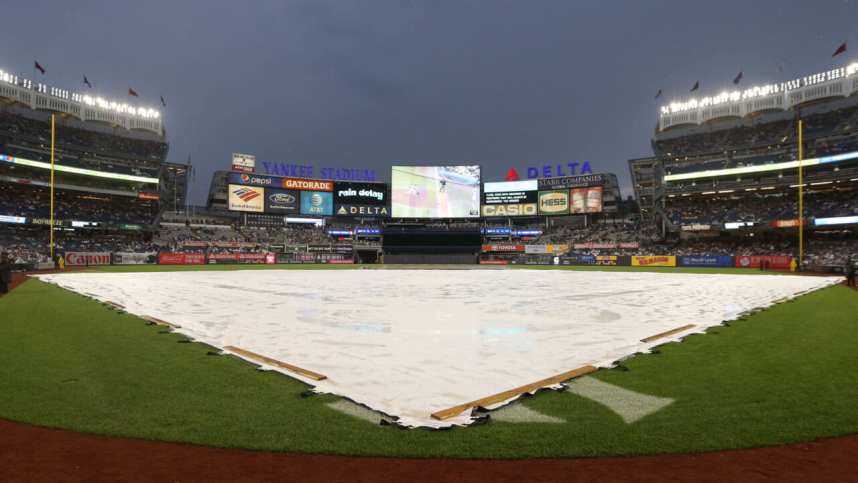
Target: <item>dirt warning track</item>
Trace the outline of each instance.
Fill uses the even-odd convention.
[[[789,446],[686,455],[670,455],[624,458],[517,460],[467,460],[403,459],[290,454],[214,448],[93,435],[36,427],[0,419],[0,481],[5,482],[234,482],[238,481],[269,482],[295,481],[308,482],[348,481],[361,482],[393,481],[426,482],[586,482],[648,481],[671,482],[759,482],[858,481],[854,463],[858,458],[858,435]]]

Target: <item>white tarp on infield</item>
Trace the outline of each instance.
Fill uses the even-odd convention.
[[[341,395],[398,418],[403,425],[439,427],[470,422],[470,411],[444,422],[431,419],[431,413],[588,365],[607,366],[614,361],[672,339],[662,339],[647,345],[641,339],[688,324],[696,324],[693,330],[675,335],[675,339],[737,317],[741,313],[838,282],[839,278],[772,275],[715,275],[547,270],[268,270],[248,271],[145,273],[80,273],[39,276],[43,280],[101,300],[122,304],[129,313],[152,316],[181,326],[179,332],[216,347],[235,346],[329,376],[327,380],[312,383],[317,391]]]

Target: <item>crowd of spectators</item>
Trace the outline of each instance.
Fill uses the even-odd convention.
[[[731,168],[787,161],[797,159],[796,116],[785,119],[781,115],[776,121],[760,121],[730,129],[721,129],[667,139],[658,139],[653,142],[654,153],[665,161],[665,174],[676,174],[694,171]],[[804,115],[804,157],[809,158],[858,151],[858,107],[853,106],[815,114]]]
[[[304,225],[270,228],[164,223],[156,233],[84,229],[55,232],[55,252],[59,254],[71,251],[156,253],[162,252],[231,253],[265,253],[298,246],[349,244],[359,245],[360,241],[330,236],[328,229],[355,229],[353,225],[342,224],[326,227]],[[585,226],[539,226],[544,234],[532,239],[514,241],[525,244],[568,244],[572,255],[731,255],[738,256],[769,255],[796,256],[797,250],[794,237],[775,232],[755,235],[706,237],[698,236],[667,240],[661,239],[654,227],[633,221],[612,223],[596,223]],[[814,233],[808,236],[805,246],[805,261],[807,265],[841,265],[850,259],[858,261],[858,234],[847,231],[837,233]],[[48,229],[43,226],[1,224],[0,229],[0,250],[10,251],[14,260],[30,262],[48,261]],[[370,242],[379,246],[378,238]]]
[[[708,195],[668,198],[665,211],[671,222],[677,225],[699,224],[720,225],[731,222],[752,222],[756,224],[780,220],[792,220],[798,218],[798,203],[796,194],[794,190],[790,192],[773,192],[769,194],[756,193],[724,196]],[[858,215],[858,189],[846,189],[836,190],[831,189],[805,192],[805,218],[819,218],[853,216]]]
[[[110,223],[120,223],[150,225],[154,222],[158,213],[158,203],[135,198],[69,190],[55,189],[54,217],[58,219]],[[50,191],[44,187],[0,182],[0,214],[5,215],[47,219],[50,214]]]
[[[77,121],[70,120],[65,122],[61,121],[56,128],[56,143],[64,157],[84,163],[108,160],[126,166],[156,166],[165,160],[168,150],[168,144],[162,140],[154,140],[138,139],[125,132],[108,133],[93,129],[85,129],[71,125]],[[50,122],[46,119],[38,119],[40,113],[25,113],[2,110],[0,114],[0,147],[18,146],[36,152],[50,149],[51,137]],[[137,164],[127,164],[122,160],[132,160]]]

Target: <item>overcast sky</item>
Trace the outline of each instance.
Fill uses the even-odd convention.
[[[281,1],[19,1],[5,0],[0,7],[4,21],[0,36],[0,69],[32,77],[35,58],[48,70],[36,79],[71,90],[86,90],[81,81],[86,74],[98,95],[123,100],[130,85],[140,94],[140,103],[158,107],[161,94],[169,104],[163,111],[170,148],[169,161],[185,162],[190,154],[197,173],[191,200],[203,202],[212,171],[227,168],[233,151],[257,155],[256,159],[306,163],[321,166],[374,168],[387,180],[391,164],[475,163],[482,165],[485,181],[501,180],[508,168],[588,160],[596,171],[618,173],[625,195],[631,194],[627,159],[648,156],[659,104],[689,96],[688,89],[699,79],[703,96],[729,87],[737,72],[744,71],[742,86],[785,80],[858,60],[857,0],[813,1],[504,1],[329,0]],[[850,42],[848,54],[830,58],[842,41]],[[665,90],[662,99],[653,100],[658,89]]]

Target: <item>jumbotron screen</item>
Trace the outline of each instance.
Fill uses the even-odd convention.
[[[476,218],[480,216],[480,166],[392,166],[392,214],[393,218]]]

